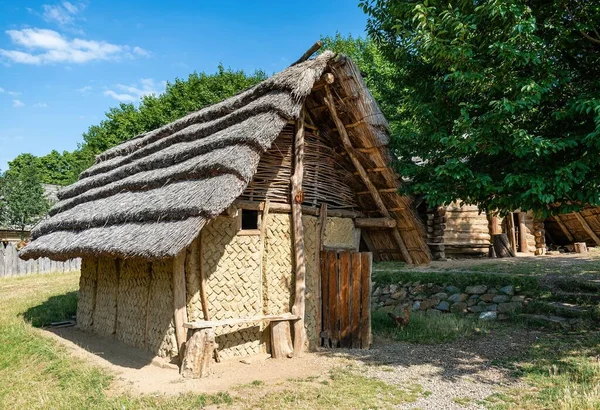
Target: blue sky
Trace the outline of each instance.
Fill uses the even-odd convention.
[[[122,102],[137,102],[142,94],[163,92],[166,81],[197,71],[214,72],[221,61],[226,67],[251,71],[262,69],[269,73],[281,70],[295,60],[322,35],[331,35],[338,31],[343,34],[364,35],[366,17],[357,6],[358,0],[302,1],[118,1],[0,1],[0,170],[7,169],[7,162],[22,152],[44,155],[52,150],[73,150],[89,126],[100,122],[108,108]]]

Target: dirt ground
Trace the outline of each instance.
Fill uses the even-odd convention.
[[[498,334],[440,345],[420,345],[376,339],[372,349],[367,351],[331,350],[315,353],[308,353],[300,359],[273,360],[262,357],[250,358],[248,365],[239,360],[229,360],[222,363],[213,363],[213,374],[201,380],[187,380],[180,377],[176,367],[139,350],[99,336],[83,332],[75,328],[62,328],[44,332],[64,344],[74,356],[104,367],[116,375],[112,393],[174,395],[187,392],[202,393],[214,393],[235,390],[235,386],[246,385],[256,380],[264,382],[261,388],[267,391],[279,388],[277,384],[281,381],[326,375],[332,369],[339,366],[354,368],[360,374],[403,387],[407,385],[420,385],[424,393],[416,402],[405,404],[399,408],[444,409],[481,409],[477,402],[500,390],[519,385],[505,370],[492,366],[492,362],[515,354],[531,345],[538,337],[539,333],[506,330]]]
[[[150,354],[116,341],[70,327],[41,331],[63,344],[75,356],[107,369],[117,377],[112,389],[117,393],[175,395],[188,392],[201,393],[216,393],[230,390],[232,387],[260,380],[267,384],[292,378],[303,378],[325,374],[340,360],[317,354],[307,354],[301,358],[282,360],[266,359],[267,355],[244,358],[248,364],[238,360],[229,360],[218,363],[212,363],[210,376],[199,380],[182,379],[176,366]]]

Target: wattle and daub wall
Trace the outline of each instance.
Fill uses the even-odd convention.
[[[194,241],[186,251],[186,277],[188,321],[204,319],[199,295],[200,283],[200,263],[207,281],[207,294],[210,319],[213,320],[290,312],[293,301],[294,280],[292,258],[291,214],[269,214],[265,238],[258,235],[239,235],[237,218],[221,216],[209,223],[202,231],[200,240]],[[116,260],[107,258],[83,258],[77,319],[81,329],[113,337],[120,341],[168,359],[178,354],[173,325],[172,259],[152,262],[139,259]],[[318,343],[317,315],[319,310],[317,294],[317,253],[318,217],[303,216],[307,267],[306,284],[306,325],[310,347]],[[224,358],[249,355],[267,351],[268,331],[260,325],[223,326],[216,329],[220,355]],[[357,248],[354,222],[347,218],[328,218],[323,243],[325,247]],[[263,261],[260,253],[264,245]]]

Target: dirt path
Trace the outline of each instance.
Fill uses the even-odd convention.
[[[228,360],[221,363],[213,363],[211,369],[213,373],[209,377],[198,380],[184,379],[180,377],[177,367],[140,350],[98,335],[84,332],[74,328],[64,328],[51,331],[43,330],[41,331],[65,346],[73,356],[104,368],[116,376],[112,387],[113,393],[123,393],[135,395],[145,394],[172,395],[189,392],[198,394],[223,392],[238,386],[260,380],[267,384],[294,378],[300,379],[325,374],[340,360],[315,354],[307,354],[300,359],[282,360],[267,360],[263,357],[246,358],[247,364],[239,360]]]
[[[528,348],[542,333],[517,329],[511,329],[483,337],[440,345],[420,345],[382,340],[376,340],[374,348],[368,352],[348,351],[338,354],[354,358],[361,367],[360,374],[380,379],[388,383],[404,386],[412,384],[421,385],[426,393],[415,402],[401,405],[401,409],[477,409],[484,408],[477,402],[506,387],[517,387],[520,382],[511,377],[506,370],[491,365],[494,360],[513,357]]]
[[[247,365],[236,359],[213,365],[214,374],[200,381],[182,379],[174,365],[165,365],[137,349],[71,328],[44,332],[66,346],[73,355],[107,369],[116,376],[112,389],[113,393],[173,395],[186,392],[203,393],[212,393],[235,390],[236,386],[248,384],[258,379],[264,383],[259,389],[265,393],[280,388],[277,383],[287,380],[326,375],[333,367],[351,365],[360,374],[404,387],[411,384],[421,385],[425,393],[415,402],[399,406],[408,409],[481,409],[477,402],[505,387],[517,386],[518,382],[509,376],[506,370],[492,366],[491,361],[514,356],[535,342],[540,333],[521,329],[504,329],[486,336],[442,345],[420,345],[376,339],[373,348],[368,351],[349,350],[327,351],[315,354],[306,354],[303,358],[281,361],[256,359]]]

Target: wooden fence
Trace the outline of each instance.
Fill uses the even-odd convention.
[[[19,276],[42,273],[57,273],[75,271],[80,270],[81,264],[81,258],[73,259],[62,262],[53,261],[47,258],[40,258],[36,260],[32,260],[24,261],[18,257],[18,252],[15,245],[10,242],[6,247],[0,242],[0,277],[8,277]]]

